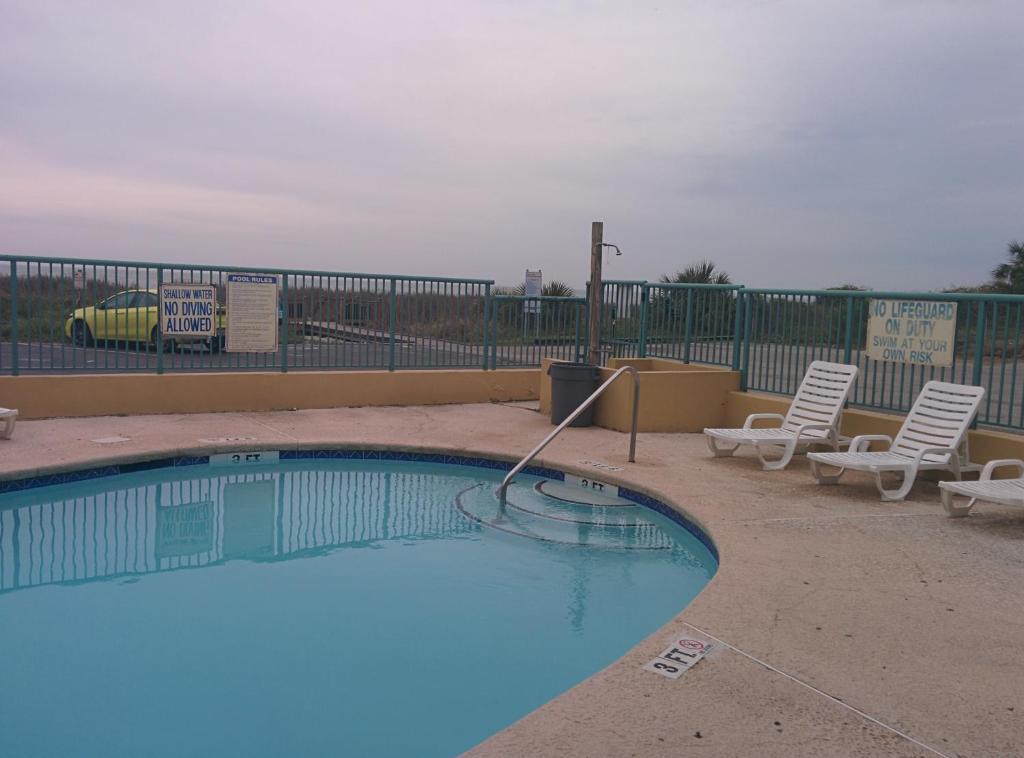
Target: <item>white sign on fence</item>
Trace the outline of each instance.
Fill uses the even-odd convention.
[[[278,348],[278,288],[280,281],[280,275],[252,274],[229,274],[226,283],[227,300],[226,351],[257,353],[275,352]]]
[[[199,285],[179,283],[161,284],[159,291],[159,305],[161,332],[165,338],[188,336],[214,336],[216,332],[216,291],[214,285]]]
[[[954,358],[957,304],[952,302],[875,299],[870,301],[867,340],[867,355],[876,360],[932,366],[950,366]]]
[[[541,297],[543,292],[542,275],[542,270],[532,271],[526,269],[525,276],[525,283],[524,294],[528,297]],[[541,304],[539,301],[524,301],[524,312],[527,313],[535,314],[540,312]]]

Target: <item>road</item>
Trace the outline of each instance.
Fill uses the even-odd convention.
[[[281,370],[281,353],[261,354],[210,353],[205,346],[183,346],[178,351],[160,356],[151,348],[130,343],[107,344],[85,347],[56,342],[34,342],[18,344],[18,367],[21,374],[155,372],[160,357],[165,372],[197,371]],[[362,342],[346,341],[311,337],[287,347],[287,365],[290,370],[329,370],[388,369],[391,359],[391,345],[375,340]],[[406,338],[394,345],[394,364],[397,369],[433,368],[482,368],[484,357],[483,346],[429,338]],[[569,344],[549,346],[539,345],[499,346],[496,357],[498,367],[538,366],[542,357],[572,359],[574,348]],[[0,342],[0,375],[10,373],[12,365],[12,345]]]

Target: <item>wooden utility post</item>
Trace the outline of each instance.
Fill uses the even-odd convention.
[[[588,299],[588,325],[589,343],[588,362],[595,365],[600,365],[600,348],[602,284],[603,221],[592,222],[590,272]]]

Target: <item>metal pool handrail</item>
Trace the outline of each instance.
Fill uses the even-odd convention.
[[[625,373],[632,374],[634,387],[629,455],[628,462],[635,462],[635,454],[639,401],[639,378],[637,370],[632,366],[623,366],[615,371],[612,375],[564,420],[540,443],[529,453],[506,475],[498,491],[499,503],[499,518],[503,517],[506,509],[507,495],[507,490],[515,476],[559,434],[585,410],[614,382]]]

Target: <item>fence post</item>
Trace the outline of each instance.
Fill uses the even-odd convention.
[[[396,279],[391,277],[390,284],[389,307],[389,356],[388,371],[395,371],[395,352],[396,348],[395,339],[397,313],[396,290]]]
[[[852,342],[853,336],[852,331],[853,327],[854,307],[854,302],[855,298],[852,296],[847,296],[846,325],[844,347],[844,356],[843,363],[850,364],[852,353]]]
[[[977,327],[974,357],[974,365],[972,375],[972,383],[977,386],[981,386],[982,376],[982,367],[986,326],[986,305],[985,301],[979,301],[978,306]]]
[[[488,350],[489,346],[489,318],[491,302],[491,297],[490,284],[485,285],[485,293],[483,307],[483,370],[487,371],[489,362],[489,354]]]
[[[573,308],[574,316],[574,341],[573,362],[582,362],[581,341],[581,334],[580,313],[585,304],[575,303]]]
[[[497,346],[499,330],[498,326],[500,305],[499,304],[498,298],[494,298],[491,307],[491,336],[490,359],[490,365],[492,370],[496,370],[497,360]]]
[[[10,338],[11,342],[11,365],[12,375],[16,376],[20,374],[18,343],[19,336],[18,331],[17,292],[17,263],[15,259],[10,262],[11,324]]]
[[[744,297],[743,316],[744,320],[743,329],[743,353],[741,375],[741,391],[747,391],[748,387],[748,380],[750,361],[750,341],[751,335],[752,313],[753,308],[749,294],[744,293]]]
[[[647,358],[647,341],[648,337],[647,330],[648,309],[649,297],[649,285],[645,284],[641,286],[641,298],[639,314],[639,318],[640,322],[639,326],[638,347],[638,358]]]
[[[683,359],[684,363],[690,363],[692,330],[692,288],[686,288],[686,295],[685,317],[684,338],[684,348]]]
[[[163,324],[162,302],[158,297],[158,322],[156,327],[157,337],[155,346],[156,354],[156,373],[159,375],[164,373],[164,352],[162,322]],[[157,268],[157,289],[159,294],[163,281],[163,268]]]
[[[288,274],[282,274],[282,288],[281,292],[282,304],[282,316],[280,348],[281,373],[287,373],[288,369],[289,321]]]
[[[733,330],[733,346],[731,367],[733,371],[739,371],[741,366],[740,354],[742,346],[742,321],[744,309],[744,299],[742,289],[737,289],[735,292],[736,297]]]

